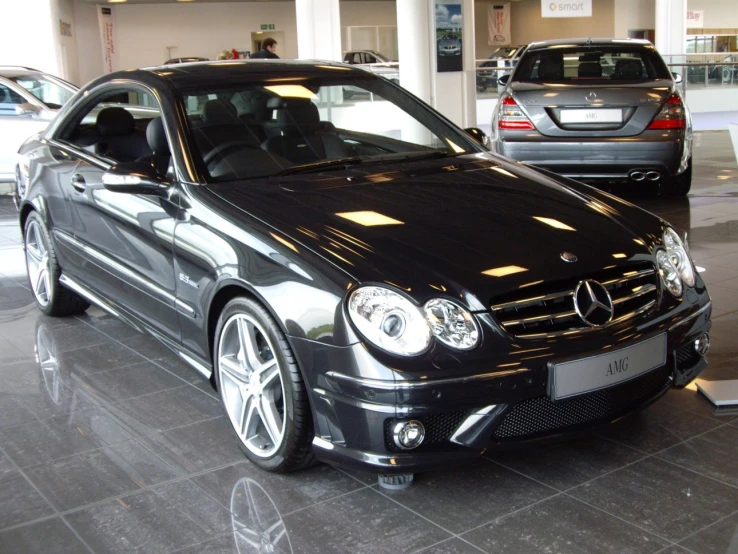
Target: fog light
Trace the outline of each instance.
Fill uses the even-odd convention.
[[[697,338],[694,342],[694,346],[695,350],[699,355],[704,356],[708,352],[710,345],[710,341],[709,336],[706,332]]]
[[[396,445],[400,448],[406,450],[413,449],[419,446],[423,442],[425,435],[425,429],[421,422],[413,420],[396,423],[393,429],[393,438]]]

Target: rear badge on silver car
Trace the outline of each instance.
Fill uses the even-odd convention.
[[[566,251],[562,252],[561,252],[560,256],[563,261],[571,263],[577,262],[578,258],[575,254]]]

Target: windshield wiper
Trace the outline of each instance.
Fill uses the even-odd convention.
[[[346,157],[342,158],[332,159],[307,164],[303,164],[290,167],[272,175],[273,176],[281,176],[290,175],[320,171],[325,169],[332,168],[346,167],[350,165],[354,165],[362,163],[364,160],[360,157]]]
[[[407,152],[399,156],[395,155],[384,157],[376,157],[371,159],[370,161],[377,160],[410,160],[415,161],[420,160],[440,158],[455,157],[463,154],[467,154],[469,152],[451,152],[444,150],[435,150],[428,152],[424,151],[412,152]]]

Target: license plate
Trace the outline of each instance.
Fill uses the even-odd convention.
[[[560,113],[560,123],[622,123],[622,111],[619,109],[563,109]]]
[[[666,334],[661,335],[625,348],[581,359],[558,363],[549,363],[549,394],[555,401],[606,388],[632,379],[664,365],[666,361],[666,349],[667,345]]]

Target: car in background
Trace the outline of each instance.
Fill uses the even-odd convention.
[[[351,65],[362,64],[393,63],[394,61],[374,50],[355,50],[353,51],[347,51],[343,53],[343,62]]]
[[[510,78],[500,78],[506,86],[492,117],[491,140],[493,149],[504,156],[541,167],[575,179],[620,181],[659,185],[658,190],[676,195],[687,195],[691,186],[692,124],[690,114],[677,86],[682,77],[671,73],[664,61],[650,42],[636,39],[568,39],[537,42],[528,46]]]
[[[509,72],[504,69],[509,68],[513,68],[517,63],[525,49],[527,45],[518,45],[499,47],[488,56],[487,60],[480,64],[479,68],[491,68],[488,70],[478,70],[476,82],[477,84],[477,92],[484,92],[491,86],[497,85],[498,77]]]
[[[209,59],[204,57],[180,57],[178,58],[172,58],[163,63],[166,65],[170,64],[189,63],[194,62],[209,61]]]
[[[14,182],[16,178],[16,156],[19,148],[26,139],[44,129],[62,106],[76,93],[77,87],[61,79],[34,69],[16,66],[0,66],[0,182]]]
[[[335,62],[207,63],[117,72],[97,78],[72,99],[42,135],[30,139],[21,147],[30,181],[19,215],[31,291],[41,313],[56,317],[83,312],[91,302],[158,339],[218,390],[227,424],[245,455],[263,470],[282,472],[304,468],[316,459],[358,470],[404,474],[478,458],[482,454],[609,425],[657,400],[673,387],[684,387],[705,368],[712,305],[706,288],[678,234],[663,219],[591,187],[496,156],[415,96],[369,72]],[[246,124],[231,102],[238,95],[271,112],[268,120]],[[375,101],[359,106],[344,100],[339,90],[348,85],[363,88]],[[52,371],[54,349],[38,353]]]
[[[441,36],[437,41],[437,51],[439,56],[461,56],[461,40],[459,36],[453,33],[449,33]]]
[[[352,50],[343,53],[343,62],[352,65],[359,65],[372,72],[383,76],[396,84],[399,84],[399,69],[396,61],[391,60],[382,54],[374,50]],[[366,92],[359,88],[347,86],[343,88],[343,93],[345,98],[351,98],[355,96],[361,96]],[[388,64],[386,66],[381,64]]]

